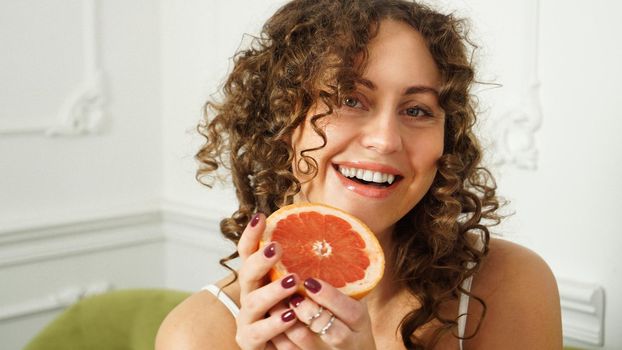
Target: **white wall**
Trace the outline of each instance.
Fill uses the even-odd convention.
[[[87,218],[132,210],[137,211],[156,208],[161,190],[161,124],[158,8],[153,1],[105,1],[97,6],[100,60],[105,73],[105,112],[107,120],[102,134],[83,137],[66,137],[50,138],[37,133],[0,134],[0,167],[3,171],[0,185],[0,227],[31,226],[70,219]],[[56,122],[56,115],[63,101],[33,109],[37,102],[25,91],[24,95],[15,97],[24,107],[24,114],[3,112],[1,118],[34,118],[31,114],[46,115],[51,122]],[[44,92],[58,90],[57,84],[64,81],[30,79],[39,85],[29,87],[39,89]],[[25,17],[21,25],[40,35],[48,30],[45,25],[31,22]],[[80,12],[72,11],[73,17],[59,20],[76,22],[74,30],[82,30]],[[80,34],[74,40],[66,42],[68,49],[80,48]],[[20,37],[20,30],[18,26],[15,31],[2,33],[3,37]],[[10,17],[11,4],[3,3],[3,16]],[[84,59],[80,57],[75,60],[75,70],[80,73]],[[42,6],[34,2],[23,2],[22,6],[30,6],[30,11]],[[67,16],[61,6],[49,16]],[[61,96],[66,99],[74,86],[70,86]],[[77,76],[71,66],[67,67],[70,77]],[[67,7],[76,7],[76,2],[67,1]],[[23,36],[22,41],[34,40],[33,36]],[[3,81],[3,86],[11,86],[12,81]],[[71,50],[81,55],[81,49]],[[55,57],[55,52],[48,52],[50,56]],[[36,65],[31,74],[36,74]],[[37,59],[44,61],[46,56]],[[24,58],[17,55],[16,60]]]
[[[3,44],[0,69],[1,100],[0,109],[0,348],[9,350],[21,348],[30,337],[59,312],[63,300],[74,300],[79,293],[106,289],[164,285],[164,248],[158,221],[162,181],[162,130],[159,8],[156,1],[129,1],[115,0],[97,1],[95,9],[97,64],[104,72],[104,103],[105,121],[99,133],[70,137],[47,137],[42,130],[59,122],[58,112],[86,77],[88,62],[83,36],[89,27],[84,24],[83,8],[88,1],[65,0],[53,3],[27,0],[0,2],[0,40]]]
[[[0,348],[18,348],[63,306],[45,312],[40,300],[77,291],[98,290],[102,281],[114,288],[146,286],[193,290],[226,274],[216,261],[234,249],[218,235],[218,221],[236,207],[233,192],[227,185],[208,190],[195,182],[193,156],[202,140],[194,131],[204,101],[218,90],[230,66],[230,59],[245,33],[256,33],[262,22],[284,1],[146,0],[129,2],[110,0],[98,2],[99,63],[105,74],[105,125],[97,135],[49,138],[40,133],[4,134],[0,131],[0,316],[33,307],[41,311],[0,322]],[[617,181],[622,175],[622,148],[616,138],[622,130],[616,102],[616,84],[622,76],[620,65],[622,46],[615,36],[621,32],[616,16],[622,8],[618,2],[598,1],[588,6],[577,0],[560,3],[541,1],[538,21],[536,0],[506,2],[502,6],[493,0],[443,1],[442,6],[473,17],[474,37],[480,44],[481,79],[502,84],[503,88],[480,88],[487,145],[495,155],[492,159],[501,194],[511,201],[507,210],[517,213],[497,230],[506,237],[534,249],[548,261],[558,278],[601,285],[606,291],[605,346],[593,348],[613,349],[622,348],[622,336],[615,327],[622,322],[622,283],[617,278],[622,264],[615,251],[622,246],[615,214],[622,189]],[[55,100],[42,98],[34,102],[30,96],[18,94],[11,110],[0,108],[0,118],[15,117],[15,111],[34,114],[48,112]],[[83,75],[72,70],[41,80],[41,91],[67,90]],[[28,31],[8,31],[1,26],[0,38],[9,38],[15,46],[45,32],[45,21],[24,24]],[[35,81],[41,67],[32,58],[33,71],[3,80],[2,89]],[[80,27],[78,1],[65,1],[72,10],[58,12],[68,29]],[[80,37],[73,33],[67,51],[81,53]],[[40,2],[22,0],[21,5],[42,11]],[[531,87],[532,77],[540,78],[540,91]],[[0,12],[0,23],[9,23],[6,10]],[[83,65],[79,59],[72,63],[81,72]],[[70,60],[63,56],[55,56],[58,63]],[[66,96],[52,91],[49,96]],[[533,101],[541,100],[541,110]]]
[[[533,150],[537,152],[537,162],[532,170],[505,165],[497,168],[500,192],[512,202],[508,208],[516,213],[501,229],[505,236],[529,247],[544,257],[560,280],[567,279],[602,285],[606,293],[605,330],[605,349],[622,348],[622,334],[616,331],[622,320],[622,282],[619,277],[622,261],[618,252],[622,245],[617,214],[620,208],[618,199],[622,193],[619,181],[622,176],[622,145],[619,136],[622,132],[622,122],[617,104],[618,85],[622,72],[619,62],[622,57],[622,43],[618,37],[622,30],[617,14],[622,8],[620,2],[598,1],[588,5],[579,1],[567,1],[562,4],[548,1],[540,1],[540,11],[537,64],[541,87],[539,95],[542,115],[541,126],[533,131]],[[528,2],[518,9],[516,4],[506,4],[501,8],[480,1],[473,5],[486,32],[484,45],[490,45],[487,72],[496,71],[504,88],[480,94],[490,107],[489,116],[493,119],[503,116],[507,108],[519,103],[517,109],[526,108],[523,89],[529,86],[530,72],[524,69],[529,63],[534,41],[520,40],[537,25],[532,15],[521,22],[512,17],[514,13],[530,13],[534,8]]]

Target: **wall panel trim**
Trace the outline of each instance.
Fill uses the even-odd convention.
[[[5,229],[0,235],[0,268],[8,266],[19,265],[80,254],[89,253],[158,242],[162,242],[164,237],[161,231],[160,214],[156,212],[123,215],[102,219],[86,220],[10,230]]]
[[[82,5],[82,37],[84,68],[82,82],[67,94],[57,113],[57,120],[43,121],[30,121],[25,118],[14,118],[11,123],[5,122],[0,125],[0,135],[41,134],[48,136],[72,136],[98,133],[102,128],[104,120],[104,105],[105,101],[104,78],[104,73],[99,63],[98,52],[100,37],[98,30],[98,17],[99,11],[98,0],[83,0]]]

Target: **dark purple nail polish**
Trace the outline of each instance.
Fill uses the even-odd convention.
[[[290,305],[291,305],[294,307],[298,307],[300,304],[304,299],[302,296],[296,293],[297,294],[292,295],[289,300]]]
[[[281,319],[285,322],[288,322],[293,320],[295,317],[295,313],[293,312],[294,311],[290,309],[286,311],[281,315]]]
[[[250,222],[250,226],[252,227],[255,227],[259,221],[260,217],[260,213],[255,213],[252,218]]]
[[[266,258],[270,258],[274,256],[276,253],[276,247],[275,243],[270,243],[269,245],[264,248],[264,254]]]
[[[281,284],[283,288],[288,289],[293,287],[296,285],[296,281],[294,276],[292,275],[290,275],[288,276],[282,280]]]
[[[309,278],[304,281],[304,285],[306,289],[313,293],[315,293],[319,292],[321,288],[321,284],[316,280],[312,278]]]

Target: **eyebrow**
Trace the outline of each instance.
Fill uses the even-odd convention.
[[[415,85],[409,87],[404,91],[404,95],[418,94],[429,93],[433,94],[438,97],[439,93],[438,90],[432,87],[424,85]],[[363,78],[359,78],[356,82],[361,84],[372,90],[376,90],[376,85],[372,81]]]

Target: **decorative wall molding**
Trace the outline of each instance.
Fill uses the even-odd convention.
[[[536,132],[540,129],[543,118],[540,95],[540,84],[538,64],[539,56],[540,14],[540,0],[531,0],[534,16],[527,19],[531,22],[524,27],[531,30],[528,39],[532,46],[531,52],[527,52],[524,62],[530,62],[528,83],[523,89],[518,104],[508,109],[492,124],[494,139],[493,143],[494,153],[493,165],[498,166],[508,165],[527,170],[536,170],[538,162],[538,153],[536,145]]]
[[[113,286],[108,282],[97,282],[84,286],[77,287],[72,286],[48,295],[2,307],[0,309],[0,322],[9,321],[16,318],[20,318],[52,311],[63,309],[86,297],[101,294],[111,290]]]
[[[97,28],[97,18],[98,13],[97,0],[82,0],[82,21],[83,25],[82,38],[84,65],[83,81],[68,95],[59,109],[56,123],[52,120],[48,122],[39,122],[34,123],[23,118],[13,119],[12,124],[0,126],[0,135],[5,135],[41,133],[47,136],[71,136],[96,133],[100,131],[103,125],[105,96],[103,78],[104,74],[98,62],[98,56],[99,38]]]
[[[83,221],[0,232],[0,268],[51,259],[64,258],[77,254],[123,248],[132,245],[150,244],[155,242],[186,245],[223,256],[231,252],[231,243],[223,239],[218,232],[218,224],[220,217],[204,215],[207,210],[171,202],[166,202],[161,211],[148,211],[144,213],[134,213],[87,222]],[[603,344],[605,299],[603,288],[597,285],[569,280],[560,280],[558,283],[560,292],[565,340],[582,344],[599,346]],[[68,287],[69,292],[60,292],[51,297],[46,296],[0,309],[0,320],[61,308],[70,304],[69,300],[77,300],[77,295],[87,295],[92,288],[83,287],[76,290]],[[70,297],[60,297],[61,293]]]
[[[131,246],[161,242],[165,239],[161,231],[161,215],[155,211],[146,213],[127,215],[94,220],[90,222],[80,221],[54,225],[25,228],[8,231],[0,232],[0,268],[8,266],[25,264],[40,261]]]
[[[227,244],[220,234],[219,228],[221,218],[215,215],[211,217],[205,214],[210,211],[166,200],[163,204],[162,216],[163,220],[163,232],[168,242],[198,247],[212,251],[222,252]]]
[[[536,170],[538,162],[538,151],[536,145],[536,133],[540,128],[542,120],[542,114],[539,95],[539,83],[535,77],[533,81],[521,100],[520,106],[509,110],[503,114],[494,124],[493,129],[497,138],[494,142],[494,158],[493,165],[511,165],[521,169],[530,170]]]
[[[160,211],[155,210],[145,210],[141,211],[129,211],[125,213],[118,213],[95,217],[83,218],[76,220],[65,220],[57,222],[39,222],[33,225],[29,224],[16,224],[10,225],[4,224],[0,229],[0,246],[7,244],[57,237],[68,235],[100,231],[118,229],[134,226],[151,224],[159,221],[161,217]]]
[[[103,124],[104,116],[103,106],[104,104],[103,79],[101,70],[95,70],[89,74],[81,86],[72,93],[67,99],[61,108],[59,115],[59,123],[48,128],[44,133],[48,136],[73,136],[85,134],[97,134],[101,129]]]
[[[231,250],[231,244],[223,239],[219,233],[219,217],[209,217],[203,213],[212,211],[165,200],[162,210],[147,210],[143,212],[132,212],[95,218],[47,224],[40,223],[35,226],[0,227],[0,268],[5,267],[93,252],[166,241],[171,243],[182,244],[218,252]]]
[[[604,343],[604,323],[605,297],[603,288],[598,285],[567,280],[560,280],[558,283],[560,292],[562,312],[562,321],[564,338],[571,341],[592,346],[602,346]]]

